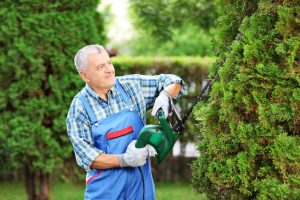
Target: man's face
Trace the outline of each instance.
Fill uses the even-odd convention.
[[[109,56],[106,51],[101,53],[89,54],[88,59],[86,70],[82,72],[80,72],[80,75],[84,81],[90,85],[93,89],[106,91],[112,88],[115,82],[115,70],[112,64]]]

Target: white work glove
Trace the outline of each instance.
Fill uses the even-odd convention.
[[[167,118],[169,114],[171,107],[170,102],[171,104],[171,99],[172,99],[170,95],[169,95],[167,91],[163,90],[162,90],[159,95],[156,99],[151,113],[152,116],[156,117],[157,113],[157,111],[161,108],[163,111],[165,115],[165,118]]]
[[[155,149],[155,148],[150,145],[147,145],[150,158],[151,157],[153,156],[153,158],[156,154],[157,156],[157,153]]]
[[[126,152],[123,154],[116,155],[119,163],[121,167],[136,167],[143,166],[146,162],[146,160],[148,156],[148,147],[138,148],[135,147],[136,140],[133,140],[128,146]]]

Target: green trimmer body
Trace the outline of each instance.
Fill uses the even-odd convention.
[[[136,145],[137,148],[141,148],[148,144],[149,144],[155,148],[157,153],[156,158],[157,156],[158,163],[159,163],[165,159],[165,158],[169,153],[172,149],[179,136],[179,133],[173,130],[167,119],[165,118],[163,110],[159,110],[157,115],[159,121],[159,125],[148,125],[143,127],[137,140]]]
[[[177,119],[177,123],[173,127],[167,118],[166,118],[162,109],[158,110],[157,115],[159,123],[158,125],[147,125],[143,127],[139,134],[136,144],[136,148],[140,148],[144,147],[148,144],[154,147],[157,153],[156,157],[159,163],[161,163],[171,151],[175,143],[184,130],[184,124],[187,119],[191,113],[196,104],[202,99],[205,92],[208,89],[212,82],[212,80],[208,80],[205,86],[196,100],[186,114],[182,120],[180,116],[176,110],[173,102],[170,98],[170,100],[172,111]]]

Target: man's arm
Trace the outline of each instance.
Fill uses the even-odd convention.
[[[87,171],[91,170],[91,167],[95,160],[98,160],[98,158],[103,152],[103,151],[93,146],[93,137],[91,133],[91,129],[87,115],[83,106],[81,102],[78,98],[74,98],[70,107],[70,109],[66,120],[67,126],[68,135],[73,146],[74,151],[78,165],[83,168]],[[114,159],[109,159],[105,166],[109,165],[116,166],[116,162],[110,161]]]
[[[90,167],[92,168],[103,169],[113,168],[120,167],[120,165],[118,161],[117,156],[116,154],[110,154],[100,153],[92,163]]]
[[[182,92],[185,85],[184,81],[179,77],[175,75],[171,74],[150,75],[146,75],[135,74],[131,75],[127,75],[120,77],[124,80],[129,81],[137,81],[141,87],[141,90],[146,103],[146,108],[148,109],[152,107],[156,98],[162,90],[166,90],[173,98],[176,98],[182,95]]]
[[[174,83],[172,84],[171,84],[167,86],[166,86],[164,90],[168,92],[169,95],[173,98],[177,97],[180,91],[181,91],[182,85],[181,83]]]
[[[102,153],[98,156],[94,161],[91,166],[93,168],[104,169],[116,167],[134,167],[143,166],[146,162],[146,160],[148,156],[148,147],[140,148],[135,148],[136,140],[133,140],[128,146],[125,153],[123,154],[114,154],[116,155],[110,154],[111,155]]]

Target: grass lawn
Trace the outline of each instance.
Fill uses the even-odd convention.
[[[192,187],[189,183],[175,182],[157,182],[156,185],[156,194],[157,200],[168,200],[172,199],[177,200],[207,200],[206,195],[198,195],[193,191]],[[84,185],[62,182],[58,182],[53,185],[51,189],[51,200],[83,200],[84,189],[85,190]],[[23,187],[23,183],[17,182],[0,182],[0,200],[26,200],[25,188]]]

